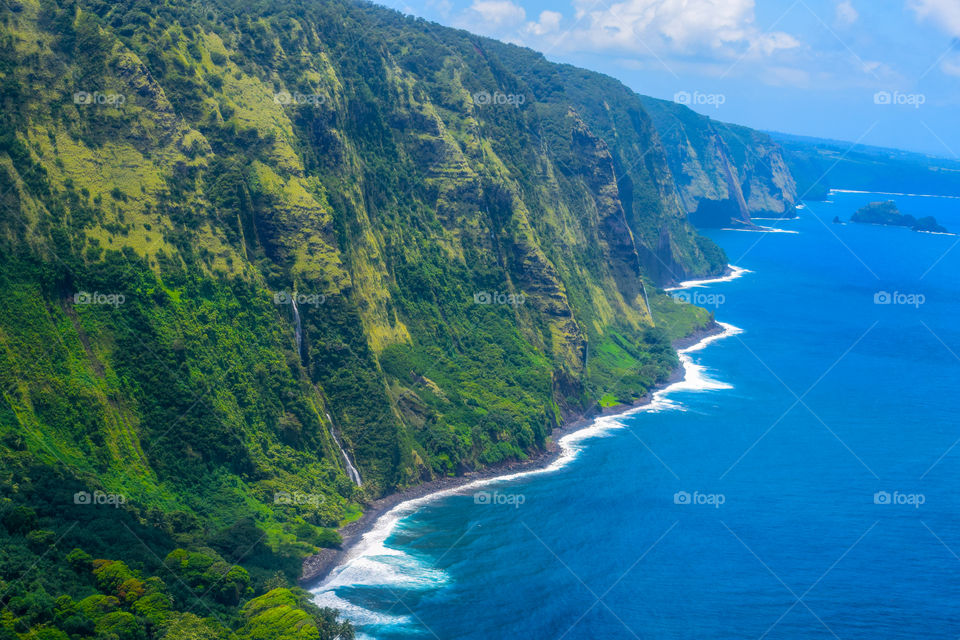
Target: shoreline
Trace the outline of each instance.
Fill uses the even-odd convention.
[[[668,378],[629,405],[602,408],[595,413],[565,423],[552,431],[543,450],[522,461],[512,461],[453,477],[442,477],[389,495],[372,502],[359,519],[339,528],[342,542],[339,548],[326,548],[304,559],[299,584],[306,589],[316,588],[331,578],[335,570],[350,559],[350,555],[368,533],[374,530],[380,520],[402,505],[428,501],[452,494],[473,484],[483,484],[545,470],[556,464],[568,450],[560,441],[573,434],[586,431],[596,425],[599,419],[624,415],[652,405],[662,394],[683,383],[689,375],[688,366],[693,366],[685,356],[687,352],[696,351],[717,339],[738,333],[739,329],[728,324],[711,321],[711,323],[672,343],[681,360]],[[731,265],[723,276],[710,280],[691,281],[681,288],[700,286],[710,282],[725,282],[750,272]],[[398,521],[405,513],[396,517]]]
[[[302,573],[299,580],[300,586],[308,589],[319,585],[342,563],[365,534],[372,530],[381,517],[403,503],[426,498],[435,494],[450,493],[475,482],[505,478],[517,474],[545,469],[557,461],[565,451],[559,443],[560,438],[592,426],[599,418],[623,415],[652,404],[657,394],[682,381],[685,376],[686,368],[682,360],[668,378],[629,405],[603,408],[598,412],[561,425],[550,433],[545,449],[522,461],[511,461],[459,476],[439,478],[389,495],[372,502],[361,518],[338,529],[343,541],[339,548],[328,548],[304,559]],[[707,327],[702,328],[683,338],[674,341],[673,346],[679,353],[697,346],[712,338],[726,335],[730,329],[720,323],[714,322]]]
[[[728,263],[722,275],[710,278],[682,281],[676,284],[664,288],[664,292],[668,292],[692,288],[697,288],[712,284],[731,281],[736,279],[745,274],[750,273],[749,269],[742,268]],[[684,338],[677,342],[685,340]]]

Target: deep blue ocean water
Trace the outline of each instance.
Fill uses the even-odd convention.
[[[710,232],[735,264],[751,272],[695,291],[715,296],[717,319],[743,330],[690,354],[704,375],[729,387],[674,392],[660,408],[620,418],[623,427],[582,442],[578,456],[560,469],[482,488],[490,499],[469,493],[441,498],[400,519],[383,544],[374,541],[320,592],[319,602],[343,607],[366,637],[463,639],[726,638],[957,638],[960,631],[960,325],[960,237],[916,233],[896,228],[830,223],[835,215],[846,220],[859,206],[888,196],[834,193],[831,202],[806,204],[797,220],[773,223],[794,233]],[[936,216],[949,230],[960,231],[960,200],[891,196],[905,213]]]

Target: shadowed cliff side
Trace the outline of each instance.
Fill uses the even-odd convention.
[[[705,227],[740,226],[753,227],[752,218],[771,218],[794,217],[797,192],[795,181],[784,161],[781,148],[768,135],[745,127],[720,122],[698,114],[682,104],[645,97],[643,101],[655,124],[662,141],[684,207],[695,225]]]

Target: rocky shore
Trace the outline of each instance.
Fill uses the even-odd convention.
[[[569,421],[552,432],[544,450],[533,454],[526,460],[508,462],[459,476],[439,478],[381,498],[367,505],[362,517],[338,530],[343,540],[339,548],[324,549],[304,560],[300,581],[301,585],[308,588],[323,581],[335,567],[342,563],[351,549],[374,525],[380,517],[401,503],[440,491],[454,489],[479,480],[547,467],[559,457],[561,450],[557,442],[562,436],[588,426],[598,417],[623,413],[650,403],[655,392],[683,379],[684,368],[681,363],[674,370],[669,378],[630,405],[619,405],[602,409],[597,406],[592,413]],[[715,322],[709,324],[672,344],[678,351],[694,345],[706,338],[724,332],[723,327]]]

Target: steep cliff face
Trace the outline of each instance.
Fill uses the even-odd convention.
[[[765,133],[737,125],[717,122],[716,127],[731,153],[732,162],[736,168],[748,209],[752,217],[767,218],[796,217],[797,189],[795,180],[786,164],[781,147]]]
[[[539,54],[351,2],[170,2],[150,7],[136,1],[11,0],[0,27],[0,301],[0,426],[4,512],[28,507],[42,526],[78,526],[72,537],[100,555],[117,552],[68,501],[75,490],[124,495],[124,507],[102,517],[123,518],[152,551],[136,559],[145,570],[175,544],[200,547],[228,567],[247,546],[255,590],[296,574],[291,559],[336,541],[328,529],[356,515],[359,502],[421,481],[525,456],[542,448],[557,422],[639,397],[667,376],[677,361],[668,341],[710,321],[707,311],[673,303],[657,286],[724,270],[725,255],[689,225],[658,137],[639,97],[609,77],[549,63]]]
[[[224,2],[206,7],[172,3],[151,16],[134,3],[22,2],[3,25],[4,130],[0,172],[4,188],[5,339],[10,407],[2,428],[23,435],[26,452],[92,476],[104,488],[125,489],[134,470],[142,479],[140,500],[147,506],[163,498],[183,507],[183,482],[243,501],[264,501],[281,484],[328,497],[313,525],[337,523],[356,498],[335,433],[371,496],[429,478],[513,458],[542,446],[551,428],[566,415],[592,411],[600,398],[629,402],[666,374],[671,361],[658,345],[707,317],[691,309],[681,324],[656,318],[650,303],[656,285],[723,271],[723,252],[691,229],[679,204],[665,155],[639,97],[608,77],[549,63],[539,54],[353,3],[273,4],[260,9]],[[88,434],[66,427],[67,413],[47,409],[57,396],[82,398]],[[75,304],[74,293],[120,295],[122,305]],[[124,446],[105,446],[114,428]],[[63,361],[79,377],[66,382]],[[30,355],[33,341],[50,350]],[[212,475],[235,480],[203,484]]]
[[[752,218],[794,217],[797,194],[795,181],[785,163],[779,146],[766,134],[736,125],[719,122],[698,114],[683,105],[646,97],[643,101],[655,124],[665,149],[681,200],[693,223],[699,226],[753,226]]]

